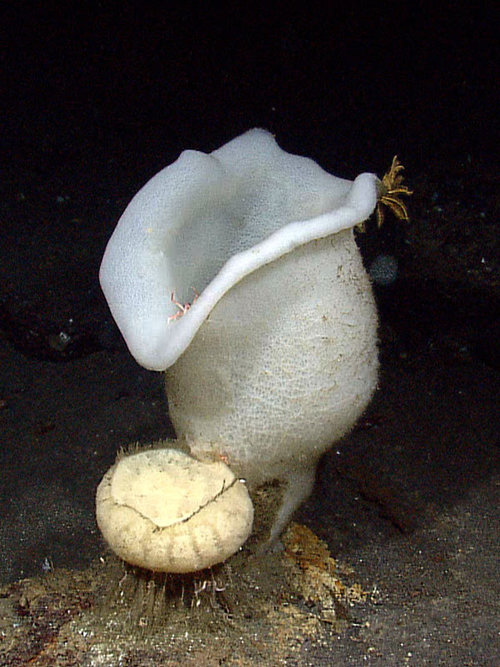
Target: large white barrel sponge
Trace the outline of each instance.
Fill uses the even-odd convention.
[[[253,521],[253,506],[244,482],[238,479],[224,462],[201,462],[178,450],[156,448],[121,457],[106,473],[98,487],[96,495],[96,516],[98,525],[107,543],[118,556],[130,564],[157,572],[187,573],[207,568],[225,560],[239,549],[250,535]]]
[[[245,479],[252,494],[262,486],[279,484],[281,498],[274,496],[265,510],[259,500],[258,512],[267,518],[274,514],[269,540],[276,540],[296,509],[312,490],[319,457],[351,429],[372,398],[378,378],[377,313],[369,279],[352,231],[372,214],[385,187],[375,174],[361,173],[352,181],[329,174],[312,160],[283,151],[270,133],[254,128],[209,154],[189,150],[152,178],[131,200],[110,238],[101,264],[100,279],[109,307],[135,359],[149,370],[164,370],[170,418],[180,444],[199,460],[225,460],[236,475]]]

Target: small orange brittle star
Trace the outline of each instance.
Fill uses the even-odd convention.
[[[169,322],[178,319],[184,315],[191,307],[195,302],[199,296],[198,292],[192,286],[192,289],[195,295],[192,303],[187,302],[183,304],[176,300],[174,291],[171,292],[171,300],[179,309],[179,311],[173,315],[169,316],[168,319]]]

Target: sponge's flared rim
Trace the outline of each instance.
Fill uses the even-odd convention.
[[[158,261],[169,262],[167,252],[150,245],[147,234],[140,235],[134,227],[140,214],[139,202],[146,197],[154,199],[158,191],[167,186],[170,169],[185,169],[187,179],[191,171],[207,169],[207,160],[224,162],[226,155],[232,160],[235,147],[245,142],[249,145],[258,142],[259,150],[268,152],[274,160],[276,155],[283,154],[305,163],[313,162],[297,156],[291,156],[277,146],[273,136],[264,130],[254,129],[229,142],[209,155],[195,151],[185,151],[175,163],[155,176],[130,202],[107,246],[100,269],[100,281],[112,313],[132,354],[141,365],[151,370],[163,371],[172,365],[187,348],[198,330],[216,304],[235,284],[259,268],[311,241],[329,236],[361,224],[372,214],[377,203],[379,180],[374,174],[363,173],[352,182],[323,173],[342,194],[339,206],[313,218],[290,222],[251,247],[233,255],[211,279],[184,316],[174,319],[168,317],[169,297],[176,285],[168,284],[168,275],[151,277],[150,286],[146,286],[148,273]],[[129,257],[121,255],[124,240],[132,237],[141,247],[136,246]],[[134,273],[135,287],[131,288],[123,276],[126,271]],[[158,297],[149,293],[149,289],[158,293],[165,302],[161,308],[156,301]],[[156,315],[163,307],[165,312],[163,318]],[[152,307],[145,307],[145,301],[150,299]]]

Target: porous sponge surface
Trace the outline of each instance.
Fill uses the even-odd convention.
[[[194,455],[204,456],[209,450],[227,457],[230,467],[253,484],[275,478],[286,479],[291,471],[314,466],[319,456],[351,428],[370,400],[377,382],[377,316],[370,285],[351,229],[307,244],[248,275],[223,297],[199,330],[188,349],[166,373],[166,385],[170,415],[178,436],[190,441]]]

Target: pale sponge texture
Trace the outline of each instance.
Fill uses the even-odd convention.
[[[369,402],[377,384],[377,317],[370,284],[350,229],[305,245],[252,273],[235,286],[222,298],[198,332],[187,350],[165,374],[170,415],[178,437],[186,439],[196,457],[209,457],[211,451],[224,455],[234,473],[246,478],[251,486],[274,479],[286,480],[301,472],[312,472],[321,454],[352,427]]]
[[[182,452],[171,449],[152,449],[121,458],[105,475],[98,488],[96,496],[96,510],[97,522],[104,537],[113,551],[128,563],[154,571],[182,573],[200,570],[225,560],[239,549],[251,532],[253,517],[253,506],[245,486],[223,462],[200,463]]]

